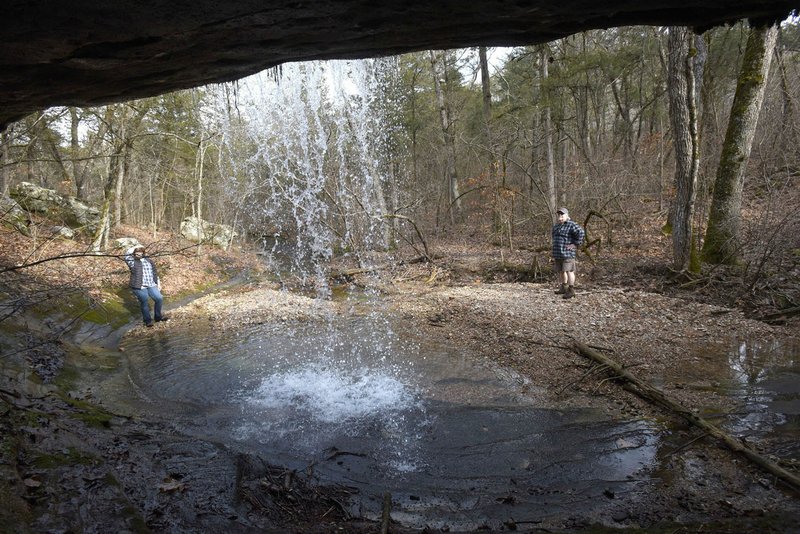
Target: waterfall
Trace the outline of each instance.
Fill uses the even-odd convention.
[[[331,296],[326,274],[328,265],[335,253],[351,259],[362,267],[371,266],[373,252],[386,250],[389,244],[386,199],[386,147],[390,129],[384,122],[381,110],[386,100],[381,91],[386,77],[393,75],[385,60],[362,60],[286,64],[277,72],[263,72],[241,82],[237,100],[237,113],[228,113],[223,151],[230,160],[232,189],[242,195],[250,233],[274,239],[272,247],[289,244],[292,249],[290,271],[306,284],[313,285],[320,297]]]

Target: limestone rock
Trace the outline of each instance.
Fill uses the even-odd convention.
[[[75,236],[75,231],[70,228],[66,226],[52,226],[50,232],[55,237],[59,237],[63,239],[73,239]]]
[[[138,239],[131,237],[124,237],[113,240],[112,245],[113,249],[121,249],[126,252],[129,248],[141,245]]]
[[[65,225],[88,234],[94,234],[100,222],[99,210],[87,205],[73,197],[59,195],[55,190],[44,188],[28,182],[22,182],[10,191],[11,196],[25,211],[43,214],[56,221],[61,222]]]
[[[14,199],[4,195],[0,195],[0,222],[4,225],[15,229],[24,235],[29,236],[30,232],[28,228],[29,220],[28,215]]]
[[[181,235],[185,238],[193,242],[200,243],[210,243],[224,249],[228,248],[231,242],[238,234],[228,225],[213,223],[193,217],[186,217],[181,224]]]

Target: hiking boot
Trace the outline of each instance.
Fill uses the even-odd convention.
[[[574,287],[572,286],[568,286],[568,287],[562,298],[567,299],[573,298],[575,295]]]
[[[150,328],[154,326],[154,323],[153,322],[152,322],[145,323],[145,326],[149,328]]]
[[[156,322],[164,322],[169,320],[169,316],[163,316],[160,318],[156,319]]]
[[[567,284],[561,284],[559,289],[556,292],[555,290],[555,294],[563,294],[567,293]]]

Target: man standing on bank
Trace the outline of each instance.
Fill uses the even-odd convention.
[[[141,311],[145,326],[152,327],[153,323],[150,312],[149,299],[154,301],[154,317],[156,322],[168,321],[168,317],[162,315],[163,298],[160,292],[160,282],[155,265],[149,258],[145,257],[145,247],[140,245],[128,249],[124,258],[130,269],[131,274],[130,281],[130,287],[140,303]]]
[[[574,290],[576,267],[576,250],[582,244],[585,234],[584,230],[576,223],[569,218],[569,211],[562,207],[557,210],[558,223],[552,227],[552,254],[554,261],[554,271],[558,274],[560,281],[560,288],[554,293],[563,295],[563,299],[569,299],[575,296]]]

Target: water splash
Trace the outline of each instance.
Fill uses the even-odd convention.
[[[315,456],[342,446],[358,451],[367,450],[366,442],[372,443],[371,449],[381,451],[374,459],[389,476],[417,471],[424,463],[419,450],[421,437],[429,424],[421,394],[394,366],[356,365],[351,362],[330,360],[312,362],[265,376],[256,388],[241,399],[243,418],[233,435],[240,441],[255,441],[266,446],[280,446],[290,443],[295,454]]]
[[[271,375],[265,378],[248,401],[253,406],[264,409],[291,410],[297,412],[303,418],[324,425],[357,427],[371,418],[391,418],[404,411],[418,406],[417,396],[399,379],[384,370],[362,368],[349,372],[316,364],[305,367]]]

